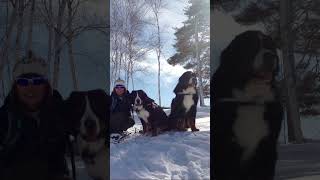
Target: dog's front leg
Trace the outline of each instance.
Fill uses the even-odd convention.
[[[189,122],[189,126],[190,126],[192,131],[198,131],[200,130],[196,128],[195,123],[195,119],[193,118],[189,118],[191,119],[187,119],[187,122]]]

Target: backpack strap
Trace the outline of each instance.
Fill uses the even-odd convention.
[[[0,150],[3,151],[3,150],[5,151],[15,145],[17,141],[20,136],[21,123],[21,119],[19,118],[15,118],[12,112],[8,112],[8,114],[7,121],[8,119],[7,131],[6,135],[4,137],[4,141],[2,142]]]

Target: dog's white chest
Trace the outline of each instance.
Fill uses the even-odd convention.
[[[92,177],[97,179],[106,180],[109,174],[107,169],[109,166],[108,160],[108,156],[107,149],[104,151],[103,151],[97,155],[94,159],[94,164],[86,164],[86,167],[88,171],[88,174]]]
[[[92,160],[94,161],[90,163],[87,163],[84,161],[87,172],[90,177],[98,179],[106,180],[109,175],[109,171],[105,169],[109,168],[108,155],[108,149],[105,145],[105,139],[101,139],[97,141],[93,142],[88,142],[84,140],[79,136],[78,137],[78,145],[81,152],[85,149],[88,148],[88,149],[91,153],[95,153],[95,155]]]
[[[244,148],[244,152],[242,156],[242,160],[246,160],[250,157],[257,147],[259,143],[262,139],[263,138],[268,135],[269,132],[267,123],[264,119],[264,113],[265,109],[264,106],[260,106],[253,105],[251,106],[242,106],[238,108],[237,117],[238,117],[235,121],[233,127],[233,131],[236,137],[236,140],[239,145],[243,148]]]
[[[150,115],[150,113],[146,110],[143,108],[137,113],[139,118],[143,119],[146,123],[148,123],[148,119]]]
[[[197,93],[196,92],[195,88],[191,87],[190,87],[186,89],[184,89],[182,93],[187,95],[184,95],[183,104],[186,109],[186,111],[187,113],[194,104],[193,95]]]

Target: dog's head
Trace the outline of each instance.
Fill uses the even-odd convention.
[[[106,137],[108,133],[108,126],[109,124],[107,120],[109,116],[109,112],[110,98],[103,90],[91,90],[93,91],[81,92],[72,92],[70,96],[67,100],[67,113],[69,116],[68,118],[70,123],[69,125],[74,133],[79,136],[84,140],[88,142],[94,142]]]
[[[220,65],[213,77],[213,82],[214,88],[226,86],[222,84],[230,84],[234,87],[242,89],[246,87],[248,83],[255,84],[263,84],[267,86],[272,86],[273,82],[278,71],[279,60],[276,49],[276,45],[272,38],[266,35],[259,31],[246,31],[236,36],[235,38],[223,51],[220,58]]]
[[[233,72],[232,74],[240,78],[245,78],[242,80],[249,80],[253,78],[268,82],[272,82],[273,74],[277,72],[278,66],[278,58],[276,50],[276,45],[270,37],[265,35],[259,31],[247,31],[238,35],[221,54],[221,67],[229,72]]]
[[[153,100],[147,96],[147,94],[142,90],[136,90],[131,92],[130,97],[131,101],[134,106],[134,110],[141,110],[143,106],[144,105],[149,104],[155,101]]]
[[[188,88],[188,87],[192,87],[196,88],[197,85],[197,81],[196,74],[191,71],[186,71],[188,72],[183,73],[180,78],[179,77],[178,83],[174,90],[175,95],[176,94],[180,92],[182,92],[182,90]]]

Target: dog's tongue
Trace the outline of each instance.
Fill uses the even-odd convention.
[[[96,137],[94,136],[87,136],[87,141],[90,141],[91,142],[96,140]]]
[[[87,141],[94,141],[98,138],[97,137],[95,130],[89,130],[91,131],[87,131],[87,138],[86,136]]]
[[[272,73],[270,72],[261,72],[257,74],[256,77],[261,80],[265,82],[270,82],[272,79]]]

